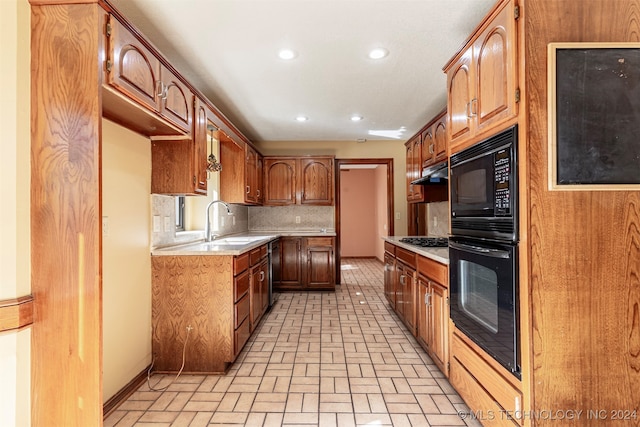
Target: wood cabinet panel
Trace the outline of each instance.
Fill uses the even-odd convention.
[[[335,238],[331,236],[320,236],[316,237],[280,237],[280,250],[279,254],[280,264],[279,272],[274,274],[274,278],[279,274],[279,280],[274,280],[273,286],[276,290],[335,289]]]
[[[262,198],[262,188],[258,188],[263,180],[258,178],[258,169],[261,162],[259,153],[251,146],[242,142],[236,142],[221,132],[220,145],[220,162],[223,166],[220,175],[220,199],[230,203],[250,205],[257,205]]]
[[[459,54],[444,67],[447,74],[449,133],[450,154],[457,152],[475,142],[489,130],[517,115],[517,83],[515,22],[516,18],[514,0],[502,1]]]
[[[241,326],[242,323],[249,317],[250,313],[250,295],[246,292],[243,297],[234,305],[235,313],[235,319],[234,324],[235,329]]]
[[[299,160],[300,191],[299,204],[318,205],[333,205],[333,189],[334,185],[333,166],[333,158],[326,158],[315,157],[311,158],[303,158]]]
[[[265,187],[265,192],[264,205],[292,205],[296,203],[296,187],[297,177],[296,173],[297,167],[295,158],[270,158],[268,157],[264,159],[264,169],[265,177],[264,181]]]
[[[180,128],[187,133],[191,133],[193,108],[193,100],[194,96],[188,87],[177,76],[164,66],[161,66],[160,73],[160,78],[161,94],[159,98],[160,105],[159,110],[160,114],[166,119]]]
[[[390,253],[386,252],[384,256],[384,293],[387,300],[391,306],[395,310],[396,308],[396,284],[395,257]]]
[[[236,302],[245,295],[249,291],[250,283],[249,270],[245,270],[240,273],[234,278],[234,301]]]
[[[317,245],[312,245],[307,242],[307,280],[306,284],[308,288],[333,288],[335,280],[334,261],[334,252],[333,245],[327,246],[323,244]]]
[[[264,157],[264,181],[265,191],[264,204],[278,206],[298,204],[311,205],[333,205],[335,180],[334,173],[334,157],[323,157],[312,156],[303,158],[295,157]]]
[[[280,274],[280,281],[274,284],[278,290],[287,289],[301,289],[303,285],[301,268],[302,262],[302,237],[280,237],[280,261],[281,265]]]

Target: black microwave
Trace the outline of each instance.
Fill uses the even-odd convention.
[[[450,177],[451,230],[453,235],[494,239],[514,242],[518,241],[517,222],[517,126],[513,126],[466,149],[450,157]]]

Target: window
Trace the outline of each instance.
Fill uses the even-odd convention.
[[[185,214],[184,216],[185,210],[185,196],[176,196],[175,199],[175,206],[176,210],[175,215],[175,221],[176,231],[185,231],[185,220],[184,222]]]

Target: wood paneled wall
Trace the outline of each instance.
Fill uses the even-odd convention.
[[[98,54],[101,41],[101,17],[97,3],[88,5],[32,6],[31,65],[31,239],[32,289],[34,300],[32,339],[32,426],[102,426],[101,270],[100,137],[101,112],[99,91],[101,74]]]
[[[640,191],[552,192],[547,189],[547,131],[547,44],[551,42],[589,42],[640,41],[640,0],[521,0],[525,30],[524,55],[527,121],[529,209],[530,295],[530,319],[533,408],[537,410],[584,410],[581,420],[537,420],[534,425],[639,425],[640,411]],[[612,421],[612,410],[639,410],[636,420]],[[606,410],[607,419],[588,418],[587,410]]]

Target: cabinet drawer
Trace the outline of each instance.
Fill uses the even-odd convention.
[[[431,279],[446,287],[448,283],[448,269],[446,265],[442,264],[430,259],[419,255],[417,257],[417,261],[418,269],[419,273],[430,279]]]
[[[248,269],[249,265],[249,253],[244,253],[244,254],[237,256],[234,257],[234,275],[237,275],[242,272]]]
[[[257,248],[254,249],[249,252],[249,264],[252,266],[258,263],[262,258],[266,257],[267,253],[267,245],[262,245],[261,247]]]
[[[332,246],[333,244],[333,237],[307,237],[306,240],[306,244],[308,247],[317,246]]]
[[[513,386],[513,384],[497,371],[469,346],[455,332],[452,334],[451,351],[451,366],[450,375],[452,384],[457,388],[453,378],[454,374],[454,361],[460,365],[459,372],[469,375],[477,381],[477,387],[483,391],[484,396],[476,396],[481,404],[496,402],[502,408],[512,413],[522,409],[522,395],[520,391]],[[488,406],[479,406],[471,409],[478,410],[488,408]],[[463,398],[468,399],[463,394]],[[466,375],[460,375],[461,378]]]
[[[396,247],[396,258],[401,260],[411,267],[415,268],[416,264],[416,254],[413,252],[404,249],[399,247]]]
[[[250,301],[249,294],[245,294],[243,298],[234,305],[235,313],[235,319],[234,328],[237,329],[241,325],[244,320],[248,318],[250,310]]]
[[[384,246],[384,250],[389,253],[395,256],[395,252],[396,246],[390,243],[385,241]]]
[[[234,353],[236,357],[245,345],[251,334],[250,329],[250,322],[248,318],[235,330],[234,337]]]
[[[246,294],[249,289],[250,283],[250,275],[248,270],[246,270],[234,278],[234,302],[239,300],[242,296]]]

